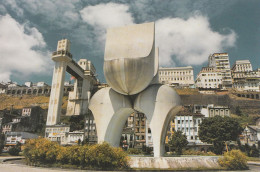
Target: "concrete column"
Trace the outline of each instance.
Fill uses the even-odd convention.
[[[85,77],[82,82],[81,91],[81,97],[82,95],[81,100],[81,114],[86,114],[88,109],[88,91],[90,90],[89,86],[90,87],[89,79],[88,81]]]
[[[61,109],[63,95],[64,87],[65,71],[66,73],[67,62],[65,61],[56,61],[55,63],[55,67],[53,72],[53,76],[51,93],[50,97],[48,113],[47,122],[46,124],[49,125],[55,125],[55,124],[59,123],[60,119]]]

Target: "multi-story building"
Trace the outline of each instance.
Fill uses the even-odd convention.
[[[242,145],[249,144],[247,145],[253,146],[255,144],[258,148],[259,144],[258,146],[258,142],[260,139],[260,127],[257,126],[247,125],[243,132],[242,131],[242,135],[240,135],[240,141]]]
[[[236,61],[232,68],[232,74],[233,84],[233,88],[234,88],[240,91],[258,91],[259,93],[260,81],[260,69],[253,71],[252,66],[249,60],[238,60],[240,61]]]
[[[213,104],[204,105],[200,105],[196,104],[193,107],[193,113],[200,113],[206,117],[213,117],[217,115],[224,117],[225,116],[230,116],[230,108],[227,106],[217,106]]]
[[[59,125],[46,126],[45,131],[45,138],[50,139],[48,140],[57,142],[62,145],[66,145],[68,143],[67,138],[68,135],[70,130],[70,126],[68,125],[61,125],[63,124]]]
[[[190,66],[188,66],[186,67],[165,68],[159,68],[159,82],[163,84],[166,84],[171,86],[175,86],[188,87],[194,85],[194,81],[193,68]]]
[[[195,82],[196,83],[196,87],[202,89],[219,89],[221,87],[222,83],[222,75],[216,68],[212,67],[202,67],[202,69],[197,76],[197,78]]]
[[[180,131],[187,136],[187,139],[189,143],[188,145],[204,145],[204,144],[199,138],[198,133],[199,129],[199,125],[204,117],[204,115],[200,114],[189,113],[183,112],[185,113],[180,113],[175,116],[175,127],[176,131]]]
[[[86,123],[85,134],[87,136],[85,136],[89,143],[97,143],[97,135],[96,126],[94,118],[92,114],[89,114],[86,119]]]
[[[122,133],[122,139],[124,140],[120,140],[123,142],[123,147],[134,148],[142,148],[145,144],[146,146],[146,138],[148,131],[151,137],[151,130],[147,128],[146,119],[145,115],[142,113],[137,113],[139,112],[135,113],[134,113],[129,116]]]
[[[231,76],[230,65],[228,53],[213,53],[215,54],[211,54],[208,59],[208,65],[209,67],[213,67],[221,73],[222,77],[222,82],[221,87],[224,89],[228,88],[232,88],[232,80]]]
[[[252,66],[249,60],[237,60],[234,65],[233,65],[231,69],[232,71],[232,73],[239,72],[246,72],[253,71]]]

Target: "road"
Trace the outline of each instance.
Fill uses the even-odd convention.
[[[63,172],[61,171],[70,172],[85,172],[88,170],[79,170],[71,169],[73,170],[68,169],[50,168],[33,167],[29,166],[23,164],[21,160],[18,160],[14,161],[9,161],[4,163],[0,163],[0,171],[3,172]],[[253,165],[249,165],[250,170],[242,171],[244,172],[251,171],[255,172],[259,172],[260,170],[260,166]],[[97,172],[102,172],[100,171],[94,171]],[[228,172],[232,172],[233,171],[226,171]],[[235,171],[233,172],[238,172],[239,171]],[[106,172],[108,172],[107,170]]]

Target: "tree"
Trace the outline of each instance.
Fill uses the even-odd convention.
[[[237,106],[235,110],[236,115],[241,116],[243,115],[241,110],[240,107],[241,106]]]
[[[13,156],[18,156],[19,154],[20,151],[21,153],[21,143],[20,142],[16,142],[18,143],[13,147],[9,149],[9,154]]]
[[[222,154],[222,152],[224,148],[224,142],[227,141],[235,141],[237,140],[239,135],[242,133],[243,129],[241,126],[234,118],[228,117],[214,116],[216,117],[205,118],[199,126],[199,137],[202,142],[213,143],[214,153],[218,154]]]
[[[181,155],[182,153],[182,149],[186,147],[188,143],[186,135],[182,134],[182,132],[178,130],[179,131],[174,132],[174,133],[170,139],[168,143],[168,144],[170,148],[175,150],[177,155]]]

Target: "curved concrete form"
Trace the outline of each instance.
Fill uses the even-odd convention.
[[[108,87],[102,89],[95,93],[93,97],[91,99],[89,104],[89,108],[92,112],[96,123],[96,126],[98,138],[98,142],[101,143],[105,141],[106,142],[107,142],[113,146],[119,146],[119,144],[123,127],[129,115],[135,111],[132,109],[132,105],[128,97],[120,94],[116,92],[112,89]]]
[[[105,141],[109,143],[113,146],[119,146],[121,135],[125,122],[129,116],[137,110],[145,114],[150,125],[153,137],[154,155],[156,157],[161,157],[164,153],[166,130],[172,116],[176,114],[180,110],[181,101],[179,95],[171,88],[165,85],[158,84],[159,49],[155,49],[154,40],[154,23],[147,23],[143,24],[135,25],[109,29],[107,32],[107,36],[104,61],[104,74],[107,82],[112,88],[104,88],[98,91],[90,100],[89,108],[92,112],[95,119],[99,143]],[[133,107],[131,103],[129,95],[136,95]]]
[[[165,85],[157,84],[156,85],[152,85],[138,95],[134,103],[134,109],[139,111],[145,114],[150,125],[151,131],[152,131],[154,151],[154,155],[155,157],[159,157],[163,155],[164,154],[165,144],[165,139],[167,127],[170,121],[171,117],[177,113],[180,110],[181,106],[181,100],[178,94],[171,88]]]
[[[138,93],[144,90],[151,82],[153,78],[157,72],[153,66],[155,66],[155,58],[154,35],[154,23],[144,23],[146,24],[141,24],[123,27],[108,29],[107,34],[104,61],[104,74],[107,82],[113,89],[119,93],[126,95],[133,95]]]

